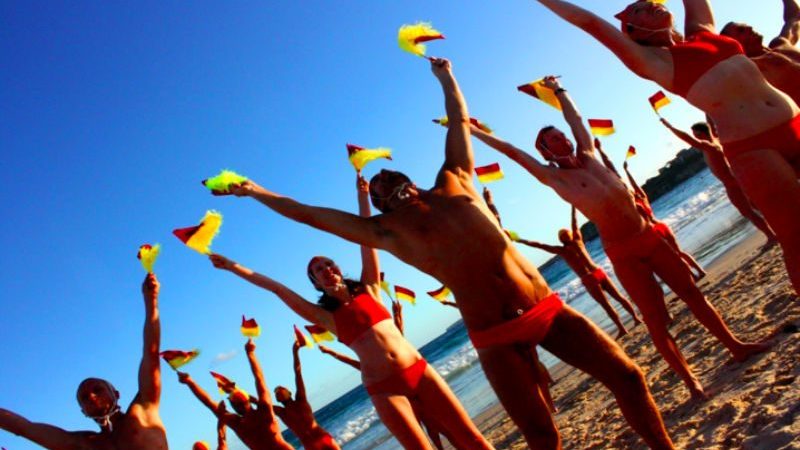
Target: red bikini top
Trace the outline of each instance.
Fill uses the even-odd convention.
[[[669,48],[673,58],[674,71],[672,92],[685,97],[698,79],[720,62],[738,54],[744,54],[744,50],[739,42],[731,38],[706,31],[700,31],[687,38],[685,42],[679,43]]]
[[[346,345],[349,345],[366,331],[379,322],[392,318],[390,313],[380,304],[367,293],[363,293],[356,295],[348,304],[343,304],[333,312],[334,322],[336,326],[338,340]]]

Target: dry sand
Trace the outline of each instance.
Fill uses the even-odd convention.
[[[708,267],[709,274],[700,286],[737,336],[744,340],[761,340],[773,335],[775,344],[772,350],[742,363],[734,363],[727,352],[693,317],[681,301],[668,296],[669,308],[674,320],[671,330],[684,354],[712,398],[704,402],[692,402],[686,389],[656,351],[644,327],[638,326],[620,342],[626,351],[645,372],[650,388],[661,411],[669,433],[678,449],[800,450],[800,335],[796,332],[800,323],[800,300],[794,294],[787,278],[778,247],[762,252],[763,236],[753,235],[721,256]],[[565,449],[647,449],[646,445],[627,424],[609,391],[583,373],[562,364],[553,370],[554,385],[550,389],[560,412],[556,416]],[[497,449],[524,449],[528,446],[501,407],[497,406],[478,417],[476,423]]]

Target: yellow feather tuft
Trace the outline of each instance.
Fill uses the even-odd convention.
[[[232,184],[240,184],[248,180],[248,178],[229,170],[223,170],[217,175],[202,182],[209,190],[224,193],[228,192],[229,189]]]
[[[219,232],[223,219],[220,213],[209,209],[206,213],[198,230],[186,243],[187,246],[203,254],[210,254],[210,246],[213,240]]]
[[[160,244],[156,244],[152,246],[148,244],[140,246],[139,251],[137,256],[141,263],[144,269],[149,273],[153,273],[153,268],[154,264],[158,257],[160,253]]]

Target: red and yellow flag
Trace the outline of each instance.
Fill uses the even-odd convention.
[[[160,352],[160,355],[168,365],[175,370],[187,364],[196,358],[201,353],[196,349],[191,351],[171,350],[167,350]]]
[[[313,341],[309,340],[300,330],[296,325],[293,326],[296,342],[302,347],[313,348]]]
[[[514,231],[508,229],[504,229],[504,230],[509,238],[511,240],[515,242],[520,240],[520,237],[518,233]]]
[[[613,121],[608,119],[588,119],[589,126],[591,131],[592,135],[597,136],[605,136],[613,134],[615,131]]]
[[[191,248],[202,254],[210,254],[210,246],[214,238],[217,234],[222,224],[222,215],[214,210],[208,210],[199,225],[191,227],[176,229],[172,233],[186,245]]]
[[[309,332],[314,342],[318,343],[326,341],[334,341],[335,339],[334,335],[329,331],[323,327],[318,325],[304,325],[305,329]]]
[[[671,103],[671,101],[666,95],[663,91],[659,90],[658,92],[653,95],[648,99],[654,110],[657,112],[663,107]]]
[[[216,372],[210,371],[211,376],[214,378],[220,391],[220,393],[225,394],[229,394],[233,392],[236,388],[236,383],[224,376]]]
[[[416,301],[416,297],[415,292],[409,289],[396,285],[395,284],[394,289],[395,295],[398,300],[405,300],[415,306]]]
[[[386,293],[390,300],[394,300],[391,292],[391,286],[385,279],[385,273],[381,271],[380,276],[380,288]]]
[[[241,388],[237,387],[230,393],[229,400],[233,401],[237,400],[240,402],[245,402],[250,403],[250,396],[248,392]]]
[[[632,145],[630,145],[627,151],[625,159],[626,160],[636,155],[636,150],[634,146]]]
[[[219,174],[211,178],[206,179],[202,181],[203,185],[213,192],[223,193],[227,193],[231,185],[236,184],[240,184],[248,180],[248,178],[229,170],[222,170]]]
[[[357,171],[361,171],[369,162],[381,158],[391,160],[391,149],[380,147],[379,148],[369,149],[351,144],[346,144],[349,159],[351,163]]]
[[[247,318],[242,314],[242,321],[240,330],[243,336],[250,338],[256,338],[260,336],[261,330],[255,318],[245,319]]]
[[[504,174],[499,165],[499,163],[494,163],[485,166],[477,167],[474,169],[480,183],[485,184],[492,182],[497,181],[504,178]]]
[[[193,444],[192,450],[211,450],[210,446],[207,442],[203,441],[198,441]]]
[[[137,254],[137,259],[139,259],[144,269],[149,273],[153,273],[153,268],[154,264],[158,257],[160,253],[160,244],[151,245],[149,244],[144,244],[139,247]]]
[[[427,22],[419,22],[415,24],[409,24],[401,26],[398,31],[398,43],[401,49],[418,56],[424,57],[426,53],[426,47],[424,43],[432,40],[445,39],[445,36],[435,29]]]
[[[518,86],[517,89],[522,92],[532,96],[560,111],[562,110],[561,104],[553,90],[545,86],[542,79],[540,79],[529,83]]]
[[[473,117],[470,117],[469,120],[470,123],[484,132],[488,134],[492,134],[493,130],[489,126],[484,123]],[[441,125],[444,127],[448,127],[449,123],[449,120],[447,116],[445,116],[437,119],[433,119],[433,122]]]
[[[446,286],[442,286],[434,291],[427,292],[427,294],[436,300],[440,302],[446,299],[451,295],[451,291]]]

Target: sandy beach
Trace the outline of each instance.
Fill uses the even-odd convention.
[[[693,318],[684,304],[670,295],[667,301],[674,320],[671,330],[684,354],[712,398],[704,402],[690,402],[688,392],[656,351],[644,326],[637,326],[619,342],[645,372],[649,385],[664,418],[669,433],[678,449],[800,450],[800,389],[797,384],[800,373],[800,301],[793,293],[777,247],[762,252],[763,236],[754,234],[729,250],[707,267],[709,274],[701,283],[701,287],[737,336],[744,340],[761,340],[773,337],[774,346],[771,351],[754,357],[743,363],[733,362],[725,349]],[[565,449],[647,449],[646,445],[627,424],[609,391],[583,373],[562,364],[553,370],[554,385],[550,389],[560,412],[556,416]],[[477,418],[476,422],[496,448],[526,449],[527,445],[499,404]]]

